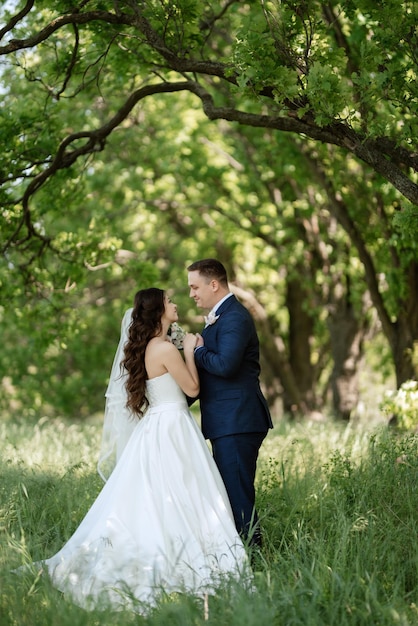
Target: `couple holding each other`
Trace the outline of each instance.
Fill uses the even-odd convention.
[[[249,568],[244,542],[257,545],[261,539],[255,507],[254,479],[259,448],[273,422],[259,384],[259,344],[253,320],[248,312],[229,291],[225,267],[217,260],[205,259],[188,266],[190,295],[199,307],[212,310],[202,335],[185,334],[183,343],[184,359],[167,337],[170,325],[178,320],[177,308],[162,290],[154,288],[139,291],[135,296],[134,307],[125,313],[119,346],[114,361],[107,393],[102,450],[99,462],[99,473],[108,480],[77,530],[58,553],[41,563],[47,570],[54,585],[86,609],[101,608],[132,609],[142,613],[155,603],[159,595],[180,592],[202,595],[213,592],[224,579],[231,576],[238,580],[248,580]],[[187,406],[197,396],[200,400],[203,436]],[[211,439],[213,458],[204,439]],[[112,453],[116,462],[112,468]]]

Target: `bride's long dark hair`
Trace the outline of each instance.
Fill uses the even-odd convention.
[[[124,358],[120,366],[127,371],[126,391],[128,397],[126,407],[140,418],[148,406],[148,401],[146,397],[146,385],[147,375],[145,367],[145,352],[148,342],[162,331],[161,319],[165,310],[164,291],[157,288],[149,288],[138,291],[135,296],[131,322],[128,332],[128,340],[124,347]]]

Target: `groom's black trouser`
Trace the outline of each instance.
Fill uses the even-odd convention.
[[[255,504],[255,490],[254,483],[259,449],[267,433],[246,433],[230,435],[211,440],[214,459],[222,477],[227,491],[234,517],[236,528],[243,538],[253,545],[261,545],[261,536]]]

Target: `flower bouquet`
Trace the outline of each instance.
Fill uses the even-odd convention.
[[[174,344],[177,349],[182,350],[183,348],[183,340],[186,333],[177,322],[171,323],[169,337],[170,341]]]

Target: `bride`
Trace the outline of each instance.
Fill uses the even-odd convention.
[[[183,592],[200,596],[215,592],[216,586],[230,577],[240,580],[249,570],[244,547],[236,529],[224,485],[202,434],[188,408],[185,394],[193,397],[199,394],[199,382],[193,354],[197,337],[187,332],[183,341],[184,359],[178,350],[167,338],[168,327],[178,319],[176,306],[161,289],[151,288],[136,293],[133,309],[125,313],[119,347],[115,357],[107,394],[102,450],[99,462],[99,472],[107,482],[75,533],[57,554],[42,562],[55,586],[84,609],[105,608],[121,609],[131,608],[139,612],[155,604],[160,594]]]

